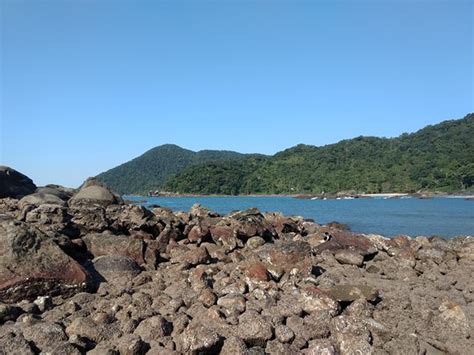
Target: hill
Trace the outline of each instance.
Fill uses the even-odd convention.
[[[446,121],[436,125],[428,126],[415,133],[402,135],[396,138],[360,137],[321,147],[306,145],[299,145],[276,154],[271,157],[250,157],[236,161],[222,161],[188,167],[176,175],[167,180],[164,189],[181,193],[256,194],[313,193],[318,194],[322,192],[331,193],[350,190],[369,193],[391,192],[440,191],[448,192],[474,189],[474,114],[470,114],[462,119]]]
[[[223,160],[228,160],[232,161],[244,158],[246,155],[230,151],[204,150],[196,152],[182,148],[176,145],[166,144],[154,148],[146,152],[142,155],[132,160],[98,175],[97,178],[108,185],[116,191],[123,194],[144,194],[161,188],[166,180],[170,175],[175,174],[190,166]]]

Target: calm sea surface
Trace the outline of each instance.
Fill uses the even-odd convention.
[[[343,200],[305,200],[288,197],[151,197],[147,198],[126,196],[125,198],[141,202],[145,207],[154,204],[170,208],[175,211],[181,210],[186,211],[195,203],[199,203],[213,211],[223,214],[252,207],[256,207],[263,212],[268,211],[279,211],[286,215],[297,215],[313,219],[317,222],[322,224],[333,221],[348,224],[352,231],[363,233],[373,233],[391,236],[403,234],[413,236],[423,235],[427,236],[436,235],[446,237],[450,237],[462,235],[474,235],[474,202],[456,198],[411,199],[365,199]]]

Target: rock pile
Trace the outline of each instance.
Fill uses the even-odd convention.
[[[106,187],[89,181],[78,192],[51,185],[18,200],[11,197],[0,199],[0,353],[101,354],[297,354],[468,354],[474,346],[472,322],[474,315],[474,239],[466,236],[450,239],[402,236],[390,240],[376,235],[356,235],[335,225],[323,226],[299,217],[286,217],[277,213],[262,213],[255,209],[236,212],[222,217],[196,204],[188,213],[171,211],[157,207],[151,210],[127,204]]]

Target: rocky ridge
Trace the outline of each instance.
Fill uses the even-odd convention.
[[[101,183],[89,179],[77,192],[54,185],[32,191],[30,181],[21,175],[17,185],[29,184],[29,190],[16,186],[14,194],[0,200],[0,354],[20,353],[25,354],[266,354],[467,354],[474,346],[472,321],[474,317],[474,240],[470,236],[450,239],[400,236],[389,240],[377,235],[356,235],[334,224],[326,226],[298,217],[289,217],[276,213],[262,213],[254,208],[221,216],[195,204],[189,212],[174,212],[157,206],[150,210],[126,203]]]

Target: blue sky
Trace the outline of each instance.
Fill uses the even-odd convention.
[[[321,145],[360,135],[395,136],[447,119],[460,118],[473,111],[473,27],[474,9],[471,1],[189,1],[25,1],[1,0],[1,88],[0,163],[12,166],[33,178],[37,184],[57,183],[76,187],[86,178],[124,162],[157,145],[171,142],[190,149],[223,149],[271,154],[299,143]]]

